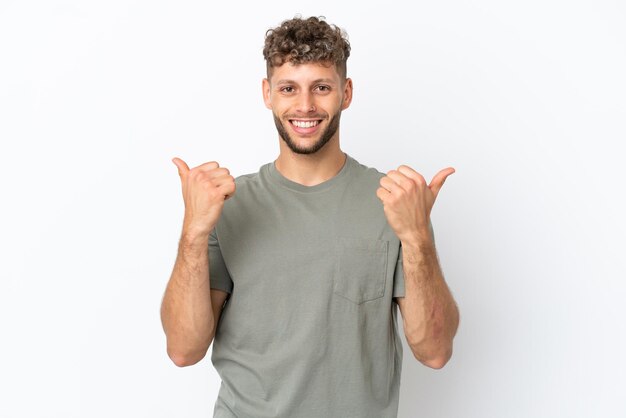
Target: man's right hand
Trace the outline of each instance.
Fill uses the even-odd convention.
[[[181,181],[185,212],[183,226],[183,234],[188,234],[194,237],[207,237],[216,224],[221,214],[224,202],[235,193],[235,182],[228,169],[220,167],[218,163],[213,161],[202,164],[192,169],[180,158],[172,158],[173,163],[177,166]]]

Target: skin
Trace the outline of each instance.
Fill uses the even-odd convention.
[[[423,177],[409,166],[402,165],[382,177],[376,194],[382,203],[387,220],[402,244],[405,287],[405,297],[396,299],[402,315],[405,335],[415,357],[424,364],[433,368],[442,368],[451,356],[453,339],[458,326],[459,316],[458,309],[444,280],[429,230],[430,214],[436,198],[447,177],[455,171],[452,167],[441,170],[428,185]],[[204,357],[212,341],[222,308],[228,296],[225,292],[210,289],[207,250],[209,233],[217,223],[225,200],[235,193],[235,183],[230,173],[215,161],[190,169],[182,159],[174,158],[181,181],[185,211],[178,256],[163,300],[161,312],[163,326],[167,337],[168,353],[176,365],[183,366],[194,364]],[[346,156],[339,146],[339,128],[341,112],[351,105],[353,90],[352,80],[341,76],[334,65],[326,63],[308,63],[296,65],[288,63],[272,69],[270,76],[262,81],[263,98],[267,108],[271,110],[277,128],[280,151],[275,163],[276,169],[288,179],[310,187],[328,180],[338,173],[345,162]],[[294,122],[317,122],[310,128],[296,126]]]
[[[402,315],[405,335],[415,357],[424,364],[432,368],[440,369],[448,362],[452,354],[453,339],[459,325],[459,313],[456,305],[443,277],[429,229],[430,214],[438,194],[448,176],[456,171],[451,167],[439,171],[428,185],[422,175],[406,165],[400,165],[397,170],[391,170],[380,181],[376,194],[383,204],[387,221],[401,241],[403,256],[403,266],[405,285],[405,297],[396,299]]]
[[[210,289],[209,264],[208,255],[209,235],[220,217],[225,200],[235,193],[235,183],[227,168],[219,167],[218,163],[213,161],[202,164],[192,169],[181,159],[174,157],[173,162],[178,168],[185,208],[182,231],[176,261],[163,298],[161,308],[161,318],[167,341],[167,352],[172,361],[179,367],[188,366],[196,363],[204,357],[213,339],[221,311],[228,294],[219,290]]]
[[[334,66],[326,63],[311,63],[296,65],[286,63],[281,66],[273,68],[270,78],[263,79],[262,84],[263,97],[266,107],[271,110],[278,130],[280,152],[275,164],[278,171],[292,181],[309,186],[321,183],[333,177],[342,168],[346,157],[339,147],[339,124],[341,112],[351,105],[353,87],[351,79],[341,77]],[[300,131],[290,122],[294,120],[305,121],[319,121],[319,125],[311,132]]]

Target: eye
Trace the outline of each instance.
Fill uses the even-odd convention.
[[[286,93],[291,93],[295,91],[293,87],[289,86],[285,86],[281,88],[280,91]]]
[[[327,92],[331,90],[330,86],[324,85],[320,85],[315,88],[321,92]]]

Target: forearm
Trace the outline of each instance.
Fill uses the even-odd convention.
[[[405,334],[414,354],[420,361],[433,364],[437,368],[444,365],[452,354],[452,341],[457,330],[459,321],[459,313],[455,302],[444,279],[437,257],[434,244],[430,238],[421,238],[418,243],[403,245],[403,263],[405,286],[405,297],[403,302]]]
[[[214,320],[211,302],[210,290],[208,250],[208,236],[192,237],[184,233],[180,240],[177,258],[162,301],[161,314],[162,324],[167,337],[167,350],[169,355],[175,362],[179,361],[198,360],[204,356],[213,338]]]

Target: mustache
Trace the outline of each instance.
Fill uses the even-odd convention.
[[[325,115],[316,114],[310,115],[311,114],[308,114],[304,115],[285,115],[284,118],[287,119],[325,119],[328,117]]]

